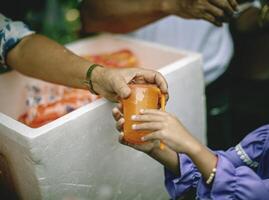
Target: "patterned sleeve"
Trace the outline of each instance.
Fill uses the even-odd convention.
[[[8,70],[8,67],[6,63],[6,56],[9,50],[10,50],[24,37],[34,33],[34,32],[29,29],[23,22],[17,21],[13,21],[0,13],[0,69],[3,70]]]

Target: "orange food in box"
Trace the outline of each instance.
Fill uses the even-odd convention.
[[[101,65],[103,65],[107,67],[115,67],[119,68],[128,67],[138,67],[138,60],[134,54],[133,53],[133,52],[127,49],[122,49],[124,50],[116,51],[118,52],[100,54],[96,55],[90,55],[82,56],[93,63],[97,63]]]

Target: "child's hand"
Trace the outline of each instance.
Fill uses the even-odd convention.
[[[160,143],[160,142],[156,140],[152,142],[148,142],[143,144],[136,144],[128,143],[128,142],[124,140],[124,134],[125,133],[121,132],[119,138],[119,142],[124,145],[131,147],[139,151],[146,153],[146,154],[150,155],[155,148],[159,149]]]
[[[133,125],[133,129],[139,131],[143,130],[152,131],[152,133],[143,137],[142,140],[151,142],[156,140],[160,140],[173,150],[180,153],[189,153],[193,148],[197,146],[197,142],[195,138],[191,135],[188,132],[183,126],[177,118],[165,112],[157,110],[153,110],[149,109],[150,110],[143,110],[140,115],[133,116],[132,119],[137,122],[142,122],[144,123]]]
[[[118,104],[117,107],[113,108],[112,112],[113,116],[116,121],[116,126],[117,130],[121,132],[120,136],[119,137],[119,141],[121,144],[129,146],[139,151],[141,151],[147,154],[150,154],[154,148],[159,148],[160,144],[160,141],[148,142],[144,144],[132,144],[125,141],[124,138],[123,128],[124,120],[122,112],[122,105],[120,104]]]
[[[123,116],[122,104],[120,103],[118,104],[117,105],[117,106],[112,109],[112,113],[114,120],[115,118],[116,123],[116,127],[119,132],[122,132],[123,130],[124,119]]]

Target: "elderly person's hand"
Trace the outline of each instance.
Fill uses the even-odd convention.
[[[92,85],[95,92],[108,99],[112,101],[117,101],[121,98],[127,98],[130,94],[131,90],[128,86],[129,83],[145,83],[156,84],[160,89],[162,93],[167,94],[168,92],[168,86],[166,81],[164,77],[160,73],[156,71],[138,68],[113,69],[98,67],[92,72]]]
[[[216,25],[217,26],[221,26],[223,21],[227,21],[227,19],[233,15],[234,11],[236,11],[237,4],[236,0],[168,0],[171,1],[174,9],[171,13],[181,17],[189,19],[203,19],[208,21]]]

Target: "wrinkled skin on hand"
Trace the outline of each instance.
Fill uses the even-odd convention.
[[[174,5],[175,10],[173,11],[173,15],[174,14],[187,19],[203,19],[208,21],[212,23],[217,26],[221,26],[223,22],[227,22],[229,18],[233,16],[233,14],[236,10],[237,4],[236,0],[172,0]]]
[[[97,67],[92,73],[92,83],[94,91],[106,98],[112,101],[117,102],[121,98],[126,98],[130,95],[131,91],[127,84],[131,83],[135,83],[144,84],[144,83],[155,84],[160,88],[161,92],[168,95],[168,87],[167,83],[165,79],[159,72],[152,70],[137,68],[113,69]]]

